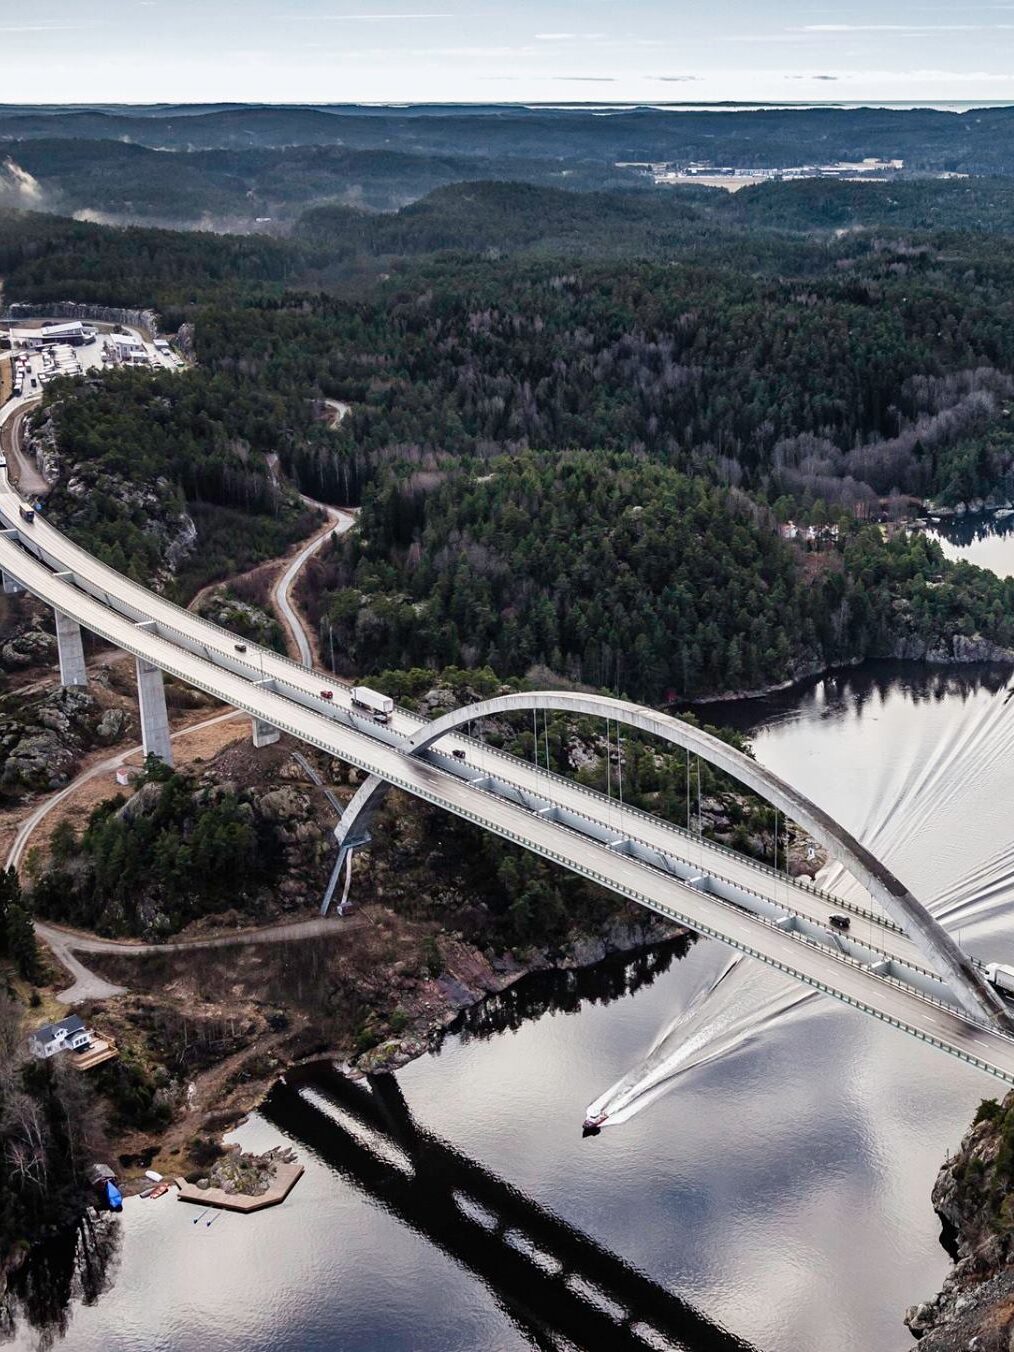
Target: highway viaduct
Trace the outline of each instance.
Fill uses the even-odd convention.
[[[0,475],[0,563],[5,591],[25,589],[55,610],[62,682],[69,685],[87,681],[81,631],[88,630],[135,656],[144,750],[172,763],[162,676],[166,672],[251,715],[255,744],[273,742],[282,731],[361,770],[366,780],[336,829],[342,857],[367,842],[369,817],[386,785],[395,787],[503,837],[703,935],[714,937],[810,986],[1014,1085],[1014,1039],[1009,1012],[982,972],[897,878],[818,807],[740,752],[677,719],[606,697],[539,692],[505,696],[429,722],[400,709],[385,726],[353,709],[348,687],[226,632],[113,571],[62,535],[38,512],[30,523],[19,514],[23,503]],[[809,830],[866,888],[870,904],[857,906],[466,735],[460,729],[488,717],[520,714],[535,708],[602,717],[685,748],[733,775]],[[834,913],[850,915],[849,933],[836,933],[828,923]]]

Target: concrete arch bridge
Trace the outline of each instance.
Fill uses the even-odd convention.
[[[667,715],[606,697],[550,692],[502,696],[429,721],[400,708],[382,725],[353,705],[349,686],[236,637],[120,575],[68,539],[38,512],[29,521],[0,468],[0,570],[6,591],[26,589],[56,611],[61,678],[66,685],[87,682],[81,630],[88,630],[136,657],[144,749],[172,761],[162,682],[166,672],[251,715],[255,745],[270,742],[283,732],[362,771],[366,779],[339,823],[340,853],[333,884],[351,851],[366,844],[370,815],[388,784],[475,824],[702,934],[708,935],[955,1057],[1014,1084],[1014,1037],[1010,1012],[983,972],[897,878],[850,834],[795,789],[724,743]],[[870,906],[857,906],[680,828],[464,735],[462,729],[483,718],[535,709],[601,717],[684,748],[729,773],[801,825],[863,884]],[[850,929],[843,934],[829,924],[832,914],[849,915]]]

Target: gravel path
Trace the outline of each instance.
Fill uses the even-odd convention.
[[[210,949],[241,944],[245,945],[296,941],[358,927],[364,922],[359,918],[313,918],[230,932],[204,938],[154,944],[102,938],[40,921],[35,922],[35,934],[48,945],[57,959],[73,978],[72,984],[55,997],[63,1004],[107,998],[124,992],[125,988],[108,982],[83,964],[75,954],[110,953],[131,957],[185,950]],[[6,867],[19,866],[29,846],[33,833],[47,815],[88,781],[114,771],[141,748],[134,745],[88,768],[67,786],[34,809],[20,826],[7,857]],[[231,710],[172,733],[174,739],[244,715]]]

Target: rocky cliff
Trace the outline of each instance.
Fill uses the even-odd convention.
[[[98,746],[110,746],[120,741],[130,729],[130,718],[124,710],[114,706],[105,708],[87,689],[76,687],[58,688],[39,698],[5,697],[0,703],[0,792],[13,795],[28,790],[54,790],[65,786],[76,771],[83,752]]]
[[[932,1201],[943,1221],[948,1244],[956,1255],[955,1265],[937,1296],[908,1309],[904,1322],[920,1341],[920,1352],[1014,1352],[1014,1092],[999,1105],[994,1099],[984,1102],[956,1155],[945,1163],[933,1188]]]
[[[89,532],[103,503],[116,503],[118,515],[137,525],[145,538],[152,571],[151,581],[157,590],[162,590],[197,546],[198,530],[175,485],[162,475],[147,483],[138,483],[120,474],[108,473],[91,460],[69,465],[58,446],[52,410],[47,409],[32,419],[25,450],[34,457],[40,473],[52,487],[46,511],[70,535]],[[114,566],[125,566],[115,557],[108,558]]]

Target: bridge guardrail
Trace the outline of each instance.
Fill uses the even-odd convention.
[[[622,804],[620,809],[636,818],[670,830],[683,839],[716,851],[784,882],[790,887],[806,891],[834,906],[846,910],[883,928],[904,936],[903,928],[887,917],[876,913],[782,872],[763,862],[741,853],[722,843],[694,834],[678,824],[656,816],[632,805]],[[541,774],[571,789],[576,789],[602,803],[611,802],[597,790],[591,789],[553,771],[546,771],[539,766]],[[517,757],[494,748],[485,747],[509,762],[528,764]],[[529,794],[533,791],[507,779],[502,780],[521,794]],[[581,813],[577,808],[566,808],[591,820],[595,820],[612,829],[608,821]],[[661,848],[639,838],[639,843],[650,849]],[[479,746],[486,746],[475,738],[466,738]]]
[[[1012,1084],[1014,1076],[1004,1075],[986,1062],[895,1016],[886,1014],[866,1003],[764,953],[745,942],[722,933],[706,922],[692,918],[628,885],[622,885],[579,859],[572,859],[499,823],[483,817],[461,804],[450,804],[426,786],[410,782],[396,774],[382,776],[396,786],[539,854],[605,887],[670,917],[694,931],[717,939],[823,992],[831,995]],[[201,685],[216,698],[234,705],[303,741],[316,745],[327,754],[338,754],[319,733],[296,726],[269,707],[276,695],[254,686],[242,691],[239,700],[207,679],[201,681],[159,652],[172,646],[163,638],[138,630],[127,643],[101,623],[86,625],[115,645],[153,662],[165,671],[188,683]],[[868,979],[897,988],[911,997],[938,1008],[1014,1046],[1014,1039],[988,1025],[894,979],[870,971],[869,967],[845,955],[821,947],[820,952],[836,964],[843,964],[863,973]],[[770,929],[775,928],[758,917],[750,916],[719,897],[707,896],[711,903]],[[369,773],[375,773],[371,765],[355,750],[342,748],[341,758]],[[628,860],[636,868],[643,868],[672,884],[681,885],[678,880],[642,861]],[[802,936],[789,934],[790,939],[816,947]],[[367,737],[353,728],[347,730],[355,737]],[[54,579],[58,592],[66,583]],[[212,672],[220,670],[209,662]]]
[[[793,886],[799,887],[841,908],[903,934],[903,928],[886,916],[880,915],[824,889],[811,882],[789,876],[765,862],[740,853],[722,842],[709,840],[709,846],[727,855],[749,862],[752,866],[773,876],[789,880]],[[649,821],[662,824],[689,840],[695,841],[701,838],[679,824],[656,816],[635,805],[623,803],[622,810]],[[559,773],[537,765],[537,771],[548,778],[564,784],[569,788],[605,802],[617,802],[607,798],[598,790],[582,784]],[[529,765],[517,756],[472,737],[457,732],[449,735],[462,736],[493,756]],[[418,718],[410,711],[404,711],[411,717]]]
[[[797,918],[815,925],[820,923],[813,917],[787,903],[779,901],[767,896],[746,884],[727,877],[723,874],[714,870],[709,865],[701,863],[701,867],[709,878],[714,878],[732,888],[748,894],[767,904],[775,906]],[[914,962],[901,959],[872,942],[867,943],[863,942],[861,946],[891,962],[898,962],[916,972],[937,981],[943,981],[937,973]],[[648,860],[636,859],[637,862],[660,873],[660,875],[676,882],[686,884],[686,880],[681,879],[670,871],[659,868]],[[646,850],[664,855],[665,851],[659,847],[635,836],[624,837],[641,846]],[[573,808],[560,808],[559,805],[549,804],[563,811],[598,825],[603,825],[598,820]],[[719,896],[714,898],[735,907],[736,903]],[[518,785],[509,785],[519,792],[524,792]],[[555,823],[568,829],[567,824],[562,822]],[[479,792],[490,792],[478,785]],[[692,864],[691,860],[683,860],[688,864]],[[595,845],[603,842],[594,841]],[[784,877],[776,874],[775,877]],[[764,920],[761,916],[755,917]],[[494,797],[499,795],[490,795]]]
[[[900,933],[905,931],[892,920],[854,902],[848,901],[812,883],[795,878],[791,883],[853,914]],[[116,587],[136,593],[141,601],[152,595],[150,590],[124,576],[107,564],[88,554],[43,517],[46,527],[65,541],[71,550],[84,556],[92,567],[114,580]],[[159,602],[169,607],[192,626],[196,625],[215,636],[225,648],[235,648],[236,637],[232,632],[160,595]],[[605,799],[600,791],[536,764],[537,773],[567,786],[571,790],[599,800]],[[789,877],[764,861],[745,856],[721,842],[711,840],[710,847],[731,857],[749,861],[752,866],[774,877]],[[272,649],[253,643],[253,652],[285,665],[304,676],[312,675],[313,670]],[[456,733],[483,751],[505,761],[526,764],[521,758],[476,738]],[[620,809],[646,821],[657,822],[664,820],[634,805],[621,804]],[[428,721],[418,714],[399,705],[397,713],[421,727]],[[700,839],[694,833],[674,822],[663,822],[668,828],[689,840]],[[156,621],[182,637],[193,639],[185,630],[166,625],[164,621]],[[352,683],[329,673],[328,679],[348,689]],[[241,662],[253,672],[260,670],[256,662]],[[17,522],[11,519],[12,528],[18,529]]]
[[[791,888],[799,887],[835,906],[845,909],[885,928],[889,928],[900,934],[904,933],[901,927],[888,919],[815,886],[811,883],[805,883],[779,871],[765,863],[741,854],[720,842],[707,841],[675,823],[667,822],[631,804],[616,803],[618,810],[637,819],[656,824],[661,822],[664,827],[689,842],[696,841],[701,849],[708,848],[747,864],[775,879],[781,879]],[[235,636],[223,628],[163,597],[159,597],[160,602],[168,606],[192,627],[196,624],[200,628],[215,635],[225,648],[235,647]],[[576,791],[598,801],[605,801],[611,808],[612,800],[604,799],[601,793],[553,771],[536,766],[538,774],[564,786],[571,792]],[[130,591],[136,591],[142,600],[151,594],[146,589],[126,578],[107,565],[86,555],[90,562],[102,572],[114,579],[118,587],[126,584]],[[465,738],[473,742],[480,755],[485,752],[505,763],[527,764],[518,757],[488,744],[480,739]],[[254,650],[283,663],[304,677],[313,671],[283,655],[254,644]],[[761,899],[763,894],[748,886],[728,878],[708,866],[703,865],[713,875],[729,886],[738,888]],[[193,634],[162,621],[156,621],[157,625],[186,642],[201,642]],[[277,677],[272,679],[280,680],[294,691],[319,703],[318,699],[300,685]],[[426,721],[411,711],[399,707],[399,711],[416,726],[423,726]],[[785,909],[797,917],[809,923],[815,923],[812,918],[785,902]],[[657,850],[661,848],[635,835],[628,833],[635,842],[647,850]],[[889,960],[895,960],[889,952],[871,943],[863,946]],[[608,827],[608,823],[572,808],[567,808],[578,816]],[[235,664],[245,667],[255,675],[260,668],[254,662],[238,660]],[[912,969],[937,980],[934,973],[911,962]],[[531,791],[508,780],[504,781],[522,795]],[[53,526],[49,528],[63,539],[67,538]],[[74,551],[84,553],[79,547],[69,542]],[[121,598],[121,604],[130,604]],[[37,548],[42,547],[33,540]],[[667,871],[665,876],[672,877]]]
[[[628,804],[616,804],[619,810],[637,819],[656,824],[661,822],[664,827],[690,843],[696,842],[699,849],[709,848],[756,868],[774,879],[781,879],[788,888],[805,887],[796,880],[763,863],[742,855],[719,842],[707,841],[673,823],[665,822],[638,808]],[[873,922],[902,934],[901,928],[865,909],[851,904],[820,889],[810,886],[804,889],[836,906],[842,906]],[[600,793],[554,772],[537,767],[540,775],[544,774],[549,781],[558,783],[571,790],[576,789],[589,798],[610,804]],[[702,863],[709,873],[728,886],[738,888],[766,902],[771,901],[749,885],[734,881],[712,867]],[[492,747],[478,739],[468,738],[480,753],[486,751],[496,756],[504,764],[522,764],[520,758]],[[231,639],[231,635],[221,627],[205,621],[169,601],[174,610],[191,623],[196,619],[202,627]],[[296,684],[285,681],[283,676],[272,678],[313,704],[322,706],[317,712],[324,713],[322,701],[311,692]],[[184,630],[157,620],[156,625],[167,633],[175,636],[185,644],[201,641]],[[892,954],[871,941],[863,947],[889,961],[898,961]],[[786,901],[781,905],[795,917],[808,923],[819,923]],[[566,809],[587,821],[608,827],[609,823],[574,808]],[[647,850],[665,850],[629,832],[628,837]],[[905,963],[913,970],[932,979],[938,979],[937,974],[914,963]],[[251,662],[234,659],[229,652],[229,657],[239,666],[248,668],[255,676],[260,667]],[[307,668],[285,657],[284,662],[304,676],[307,672]],[[508,785],[521,795],[532,792],[509,780],[504,780]],[[111,572],[118,580],[121,575],[101,564],[103,570]],[[411,720],[421,726],[425,721],[413,715]],[[664,876],[673,877],[667,870]],[[301,700],[300,707],[308,707]],[[254,645],[256,650],[260,651],[260,645]],[[213,666],[217,664],[209,656]]]

